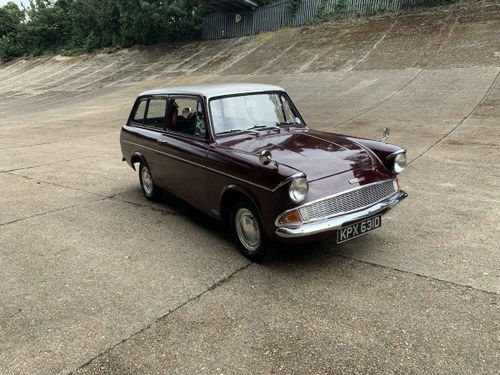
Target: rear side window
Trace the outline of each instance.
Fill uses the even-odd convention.
[[[147,113],[144,125],[149,126],[156,128],[163,129],[165,123],[166,107],[167,102],[165,98],[153,98],[149,100],[149,104],[147,109]]]

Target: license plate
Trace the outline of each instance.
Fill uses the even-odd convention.
[[[362,235],[375,229],[381,226],[381,215],[375,216],[341,228],[337,232],[337,243],[341,243],[357,237]]]

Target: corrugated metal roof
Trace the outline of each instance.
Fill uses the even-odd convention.
[[[210,7],[218,11],[226,11],[239,12],[246,11],[257,8],[258,4],[251,0],[201,0],[201,2]]]

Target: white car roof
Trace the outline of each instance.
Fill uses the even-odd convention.
[[[208,99],[219,96],[239,94],[244,93],[254,93],[268,91],[285,91],[284,89],[278,86],[264,84],[246,83],[226,83],[222,84],[208,84],[192,85],[172,87],[168,87],[157,89],[149,90],[141,93],[139,96],[150,95],[167,95],[171,94],[176,95],[186,94],[187,95],[200,95],[205,97]]]

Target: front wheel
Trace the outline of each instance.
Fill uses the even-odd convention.
[[[154,182],[150,172],[147,166],[144,162],[141,162],[139,168],[139,177],[140,183],[144,196],[149,200],[154,201],[158,201],[161,196],[161,190]]]
[[[266,248],[268,240],[266,235],[262,228],[259,217],[254,206],[245,201],[240,201],[235,204],[231,210],[230,223],[231,232],[236,242],[241,253],[248,259],[252,261],[258,262],[270,257],[272,255],[270,249]]]

